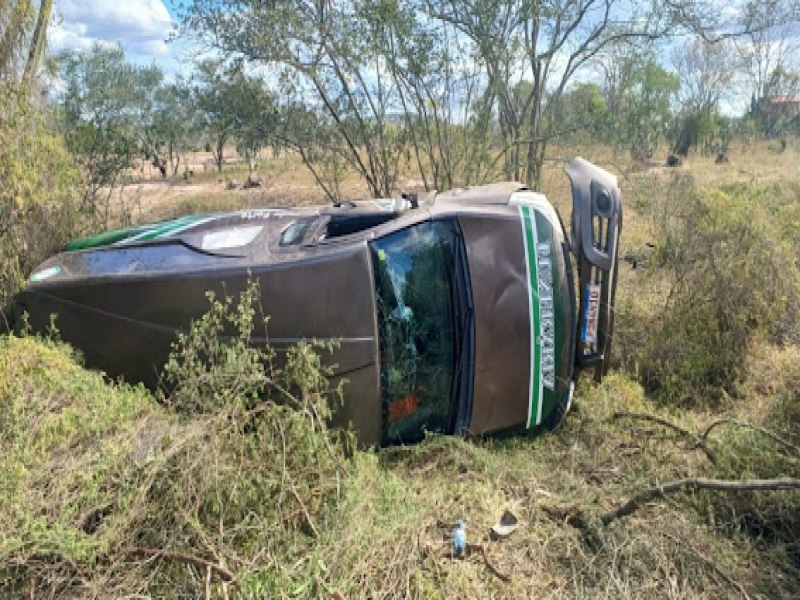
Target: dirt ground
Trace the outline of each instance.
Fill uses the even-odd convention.
[[[147,165],[131,174],[128,183],[111,195],[112,213],[119,214],[126,210],[130,220],[135,223],[174,217],[191,213],[256,208],[322,205],[329,202],[324,192],[298,157],[285,153],[277,157],[269,156],[259,162],[254,175],[263,179],[263,187],[243,189],[242,185],[248,177],[248,166],[230,149],[221,173],[217,171],[210,153],[200,152],[190,153],[186,163],[192,174],[184,178],[182,166],[177,175],[162,179],[157,169]],[[687,173],[702,185],[713,186],[736,182],[764,182],[784,178],[800,160],[800,149],[791,146],[781,153],[767,141],[746,146],[735,145],[729,154],[730,162],[716,165],[713,156],[693,155],[675,170],[665,166],[666,149],[648,164],[634,164],[623,154],[615,156],[608,147],[562,148],[553,145],[551,155],[557,157],[546,162],[542,179],[541,189],[564,215],[570,214],[571,192],[563,169],[568,161],[577,154],[617,174],[624,197],[629,189],[640,188],[642,178],[655,180],[670,177],[676,172]],[[369,199],[367,187],[354,172],[345,175],[341,187],[344,197],[355,200]],[[410,170],[399,179],[398,191],[419,191],[420,183]],[[238,184],[233,190],[230,185],[231,181]]]

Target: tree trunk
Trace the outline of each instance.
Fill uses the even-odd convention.
[[[226,136],[222,136],[218,138],[214,155],[215,162],[219,173],[222,173],[222,170],[224,158],[224,145]]]
[[[28,56],[23,76],[23,83],[30,89],[33,78],[37,71],[46,42],[47,27],[52,9],[53,0],[41,0],[41,3],[29,49]]]
[[[0,76],[10,76],[14,70],[14,58],[15,50],[20,46],[20,40],[24,33],[24,28],[25,18],[29,12],[31,7],[31,0],[17,0],[12,9],[10,14],[8,23],[0,41]]]

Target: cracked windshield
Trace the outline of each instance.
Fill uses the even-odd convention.
[[[376,283],[376,295],[381,341],[381,383],[384,414],[383,423],[383,443],[404,442],[421,438],[424,430],[442,433],[449,422],[450,392],[454,363],[455,338],[453,310],[452,277],[455,236],[454,225],[443,222],[428,222],[393,234],[371,244]]]

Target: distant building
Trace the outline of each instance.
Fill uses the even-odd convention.
[[[800,97],[789,95],[781,95],[779,96],[765,97],[760,100],[759,107],[761,112],[766,115],[773,116],[781,116],[791,120],[800,113]]]

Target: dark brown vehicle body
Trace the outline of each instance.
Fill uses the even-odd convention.
[[[614,178],[579,158],[567,169],[573,184],[572,245],[553,207],[542,196],[511,182],[442,193],[425,202],[390,201],[307,210],[257,210],[191,217],[78,240],[40,266],[16,301],[16,315],[27,312],[34,330],[45,330],[54,312],[62,337],[82,351],[88,365],[154,387],[176,334],[208,309],[206,290],[239,292],[250,278],[259,280],[264,311],[270,316],[269,341],[278,350],[305,338],[338,342],[332,361],[336,374],[346,380],[344,404],[336,420],[352,424],[365,445],[415,441],[427,430],[474,434],[556,427],[568,409],[577,367],[594,364],[598,375],[603,371],[610,339],[621,204]],[[574,253],[579,280],[574,281],[570,250]]]

